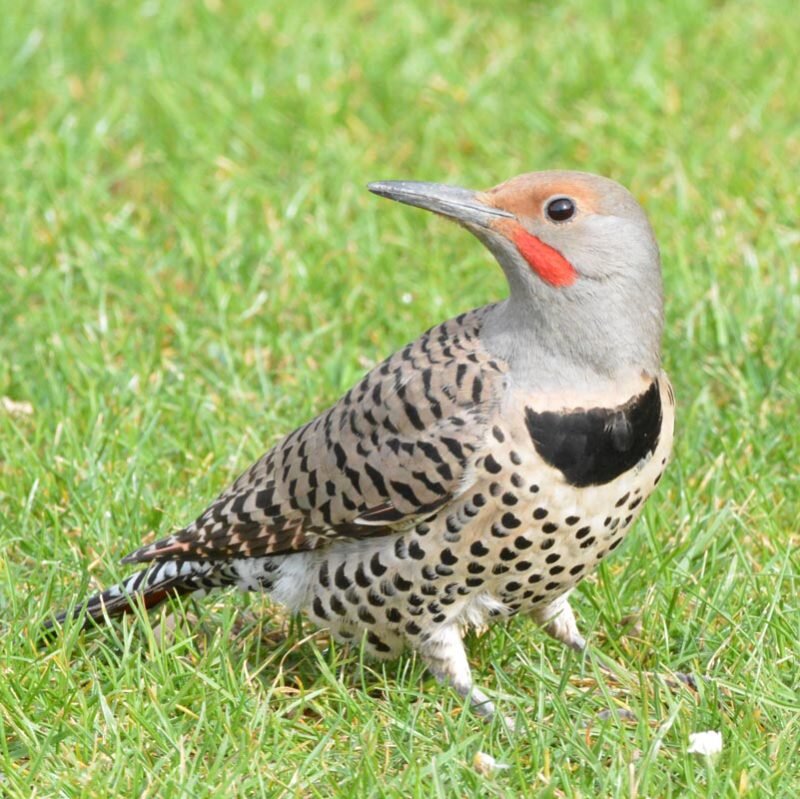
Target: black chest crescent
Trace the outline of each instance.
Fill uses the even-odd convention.
[[[526,425],[537,452],[550,465],[560,470],[570,484],[580,487],[606,484],[632,468],[643,459],[652,455],[658,444],[662,423],[662,408],[658,381],[654,381],[646,391],[619,407],[580,409],[568,412],[548,412],[538,413],[528,407],[525,411]]]

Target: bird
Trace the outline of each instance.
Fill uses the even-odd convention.
[[[368,655],[387,660],[412,649],[441,683],[450,685],[479,716],[494,717],[496,704],[474,680],[464,643],[465,631],[521,615],[529,617],[555,639],[579,651],[586,647],[568,599],[577,585],[620,545],[663,475],[672,447],[676,397],[661,364],[664,305],[659,249],[647,215],[629,191],[611,179],[575,170],[524,173],[483,192],[430,182],[394,180],[368,184],[373,194],[432,212],[466,227],[488,250],[503,270],[509,289],[507,298],[460,314],[433,327],[373,368],[336,403],[280,440],[184,528],[135,550],[122,560],[142,570],[46,622],[51,629],[73,617],[88,628],[139,607],[153,608],[172,596],[201,595],[228,586],[264,593],[293,612],[303,612],[338,640],[362,645]]]

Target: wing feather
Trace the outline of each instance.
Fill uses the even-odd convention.
[[[438,511],[463,489],[468,465],[485,446],[489,420],[498,412],[506,386],[505,367],[481,348],[478,335],[488,307],[464,314],[434,328],[372,370],[336,404],[282,440],[233,483],[192,524],[127,556],[125,562],[177,559],[222,559],[284,554],[325,546],[335,539],[384,535]]]

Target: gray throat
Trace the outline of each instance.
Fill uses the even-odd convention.
[[[660,287],[649,296],[631,296],[634,292],[607,291],[602,284],[564,290],[541,286],[538,291],[512,283],[512,296],[491,308],[481,331],[481,340],[486,349],[509,364],[511,378],[517,386],[527,390],[551,392],[567,392],[603,390],[642,375],[653,377],[660,372],[660,345],[663,322]],[[606,297],[585,297],[586,292],[610,295]],[[569,306],[578,302],[579,308]]]
[[[481,334],[482,343],[491,354],[506,361],[510,367],[510,375],[516,385],[527,390],[559,392],[600,389],[642,374],[656,376],[660,368],[658,351],[652,352],[641,340],[624,343],[628,333],[635,334],[621,319],[610,325],[607,319],[584,319],[582,325],[573,327],[554,324],[553,313],[538,314],[528,306],[509,298],[493,307],[488,315]]]

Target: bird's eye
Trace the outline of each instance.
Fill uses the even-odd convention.
[[[545,211],[548,218],[556,222],[562,222],[568,220],[573,217],[576,211],[575,203],[572,199],[565,197],[560,197],[552,200],[547,203]]]

